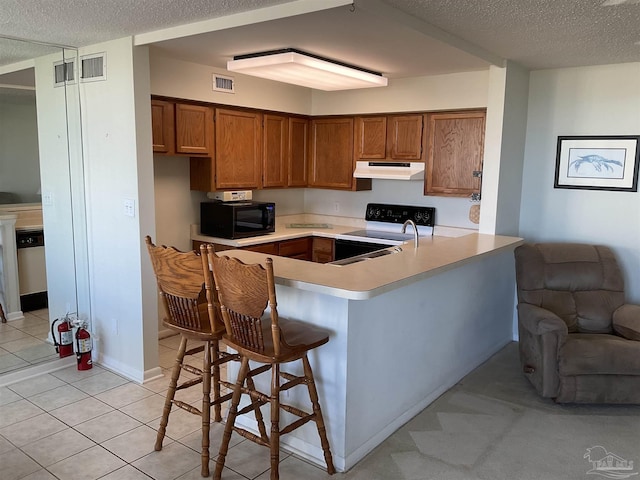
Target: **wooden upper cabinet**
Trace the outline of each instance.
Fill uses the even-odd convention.
[[[353,182],[354,161],[353,156],[353,118],[313,118],[310,123],[311,136],[310,141],[310,171],[309,186],[340,189],[351,189]]]
[[[417,161],[422,159],[423,134],[423,114],[417,114],[415,115],[394,115],[388,117],[387,134],[387,154],[388,158],[402,160],[415,160]]]
[[[424,141],[423,132],[423,114],[418,114],[395,115],[356,117],[355,122],[354,140],[355,146],[355,158],[365,160],[410,161],[423,161],[423,145]]]
[[[293,117],[289,117],[288,122],[288,130],[287,171],[288,173],[287,186],[294,187],[307,187],[308,144],[309,121],[305,118]]]
[[[151,100],[152,126],[152,136],[153,152],[168,154],[175,154],[175,140],[174,103],[160,100]]]
[[[206,106],[176,103],[175,105],[176,131],[176,152],[185,154],[211,156],[213,139],[213,108]]]
[[[355,155],[357,159],[385,159],[387,154],[386,149],[387,125],[387,116],[378,116],[376,117],[355,117],[355,124],[354,140],[356,151]]]
[[[474,176],[474,171],[482,171],[485,123],[485,111],[466,111],[462,112],[447,112],[428,114],[428,146],[425,188],[425,195],[466,196],[480,192],[481,178]]]
[[[266,188],[271,187],[286,187],[288,178],[287,171],[288,162],[289,126],[288,117],[284,116],[268,114],[263,114],[263,154],[262,177],[262,186]]]
[[[216,109],[215,114],[215,185],[217,189],[255,189],[261,187],[262,158],[262,114],[257,112],[236,110]]]

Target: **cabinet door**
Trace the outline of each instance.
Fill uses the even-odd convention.
[[[279,242],[279,247],[278,254],[281,256],[305,260],[311,260],[311,236],[297,239],[287,240]]]
[[[158,153],[171,154],[175,153],[175,140],[174,103],[160,100],[151,100],[152,124],[152,135],[153,151]]]
[[[423,119],[423,115],[398,115],[398,116],[388,116],[387,139],[388,157],[393,159],[404,160],[422,160]]]
[[[181,104],[175,104],[176,130],[176,152],[185,154],[211,156],[213,137],[213,109],[210,107],[197,105]]]
[[[485,121],[485,111],[468,111],[464,112],[437,113],[428,115],[428,147],[425,189],[425,195],[467,196],[480,191],[481,179],[473,175],[473,171],[480,171],[482,167]]]
[[[387,118],[383,116],[377,117],[355,117],[355,128],[354,139],[357,159],[386,159]]]
[[[289,123],[287,117],[277,115],[263,114],[263,144],[262,187],[286,187],[288,178],[287,169],[288,157],[287,152],[289,140]]]
[[[353,184],[354,161],[353,156],[353,118],[346,118],[318,118],[310,120],[311,132],[310,172],[309,185],[313,187],[320,187],[340,189],[351,189]]]
[[[254,189],[261,187],[261,167],[262,155],[261,148],[262,144],[261,113],[221,109],[216,109],[216,133],[215,166],[216,176],[215,183],[217,189],[234,188],[245,188]]]
[[[307,119],[295,117],[289,117],[288,142],[288,178],[287,185],[291,187],[307,187],[308,143],[308,138],[309,122]]]
[[[326,263],[330,262],[334,260],[334,241],[332,238],[318,237],[313,237],[312,250],[312,261],[319,263]]]

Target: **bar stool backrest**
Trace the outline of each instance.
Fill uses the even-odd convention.
[[[213,246],[208,246],[208,254],[215,280],[215,285],[218,292],[221,311],[225,324],[227,335],[233,342],[244,348],[258,352],[264,352],[266,343],[273,345],[273,350],[276,356],[280,354],[280,330],[278,324],[277,306],[274,281],[272,259],[267,258],[264,266],[260,264],[245,264],[241,260],[226,256],[218,256],[213,251]],[[270,308],[271,338],[265,339],[263,332],[263,315],[268,304]]]
[[[205,290],[205,284],[213,285],[213,279],[204,278],[211,275],[206,257],[193,251],[187,252],[182,252],[172,247],[154,245],[148,235],[145,239],[151,260],[165,312],[167,322],[180,328],[199,333],[213,333],[219,331],[223,331],[224,327],[214,309],[210,313]],[[213,302],[217,303],[217,296]]]

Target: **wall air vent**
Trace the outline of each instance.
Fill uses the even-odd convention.
[[[57,87],[75,83],[75,59],[68,59],[63,61],[54,62],[54,86]]]
[[[223,92],[228,93],[235,93],[235,81],[233,77],[224,76],[216,74],[213,74],[213,91]]]
[[[80,82],[86,82],[101,81],[106,80],[106,52],[88,55],[84,55],[80,57]]]

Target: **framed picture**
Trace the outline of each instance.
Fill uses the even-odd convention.
[[[639,144],[640,136],[559,136],[558,140],[554,188],[602,190],[636,192],[638,187],[638,172],[640,157]]]

